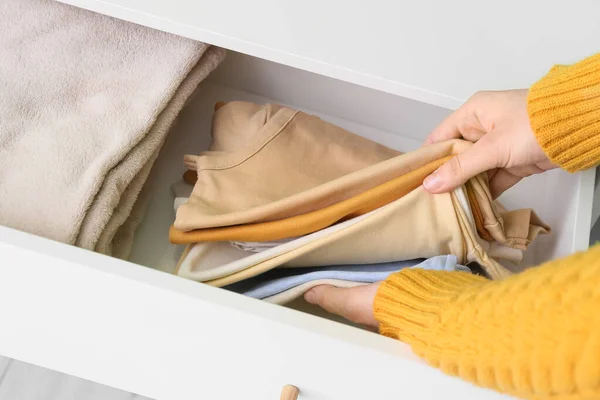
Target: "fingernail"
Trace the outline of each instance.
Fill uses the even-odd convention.
[[[439,189],[442,185],[442,181],[439,175],[438,170],[436,170],[423,181],[423,186],[429,191],[433,191]]]
[[[305,293],[304,297],[307,302],[311,304],[315,304],[316,299],[316,295],[313,290],[311,290],[306,293]]]

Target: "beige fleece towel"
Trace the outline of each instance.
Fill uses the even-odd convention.
[[[0,190],[0,224],[12,227],[64,242],[108,253],[114,249],[123,257],[128,251],[132,231],[142,214],[143,204],[134,205],[173,120],[198,84],[224,58],[224,51],[217,49],[208,50],[208,45],[48,0],[2,0],[0,4]],[[132,225],[128,222],[133,211]],[[115,236],[122,239],[114,244]]]
[[[141,202],[138,213],[133,211],[134,204],[150,172],[152,165],[157,158],[161,147],[177,115],[183,107],[185,102],[192,94],[198,85],[224,58],[225,50],[211,46],[204,54],[199,62],[184,79],[174,95],[158,117],[148,133],[144,137],[115,168],[107,174],[101,188],[83,222],[76,244],[83,247],[124,258],[128,256],[132,242],[134,230],[141,221],[145,207],[144,198],[140,198]],[[116,236],[120,230],[130,231],[127,236],[121,236],[117,241]],[[129,184],[124,188],[121,183],[129,179]],[[97,229],[104,224],[104,230]],[[115,201],[119,202],[111,208]]]

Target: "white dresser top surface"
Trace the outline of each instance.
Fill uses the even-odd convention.
[[[241,52],[446,108],[456,108],[476,90],[528,87],[539,78],[554,64],[570,63],[599,51],[600,24],[596,22],[600,13],[600,2],[593,0],[576,0],[570,3],[538,0],[509,0],[491,3],[472,0],[441,1],[437,0],[405,1],[373,0],[288,1],[271,0],[59,0],[67,3]]]

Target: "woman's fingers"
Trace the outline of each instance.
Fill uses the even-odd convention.
[[[375,319],[373,314],[373,304],[376,293],[380,283],[369,284],[352,288],[339,288],[328,285],[324,285],[318,286],[305,293],[304,297],[307,302],[318,305],[331,313],[336,314],[356,323],[363,324],[368,326],[377,327],[378,323]]]
[[[481,173],[497,167],[497,153],[491,142],[484,137],[470,148],[454,157],[439,168],[425,179],[423,183],[424,188],[431,193],[443,193],[451,191],[462,185],[469,179]]]

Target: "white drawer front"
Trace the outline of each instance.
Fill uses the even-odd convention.
[[[370,333],[184,280],[125,262],[0,227],[0,312],[3,327],[0,331],[0,353],[12,357],[132,392],[158,399],[276,399],[284,384],[293,384],[302,390],[302,399],[431,398],[496,399],[502,396],[447,376],[418,360],[405,345]]]

